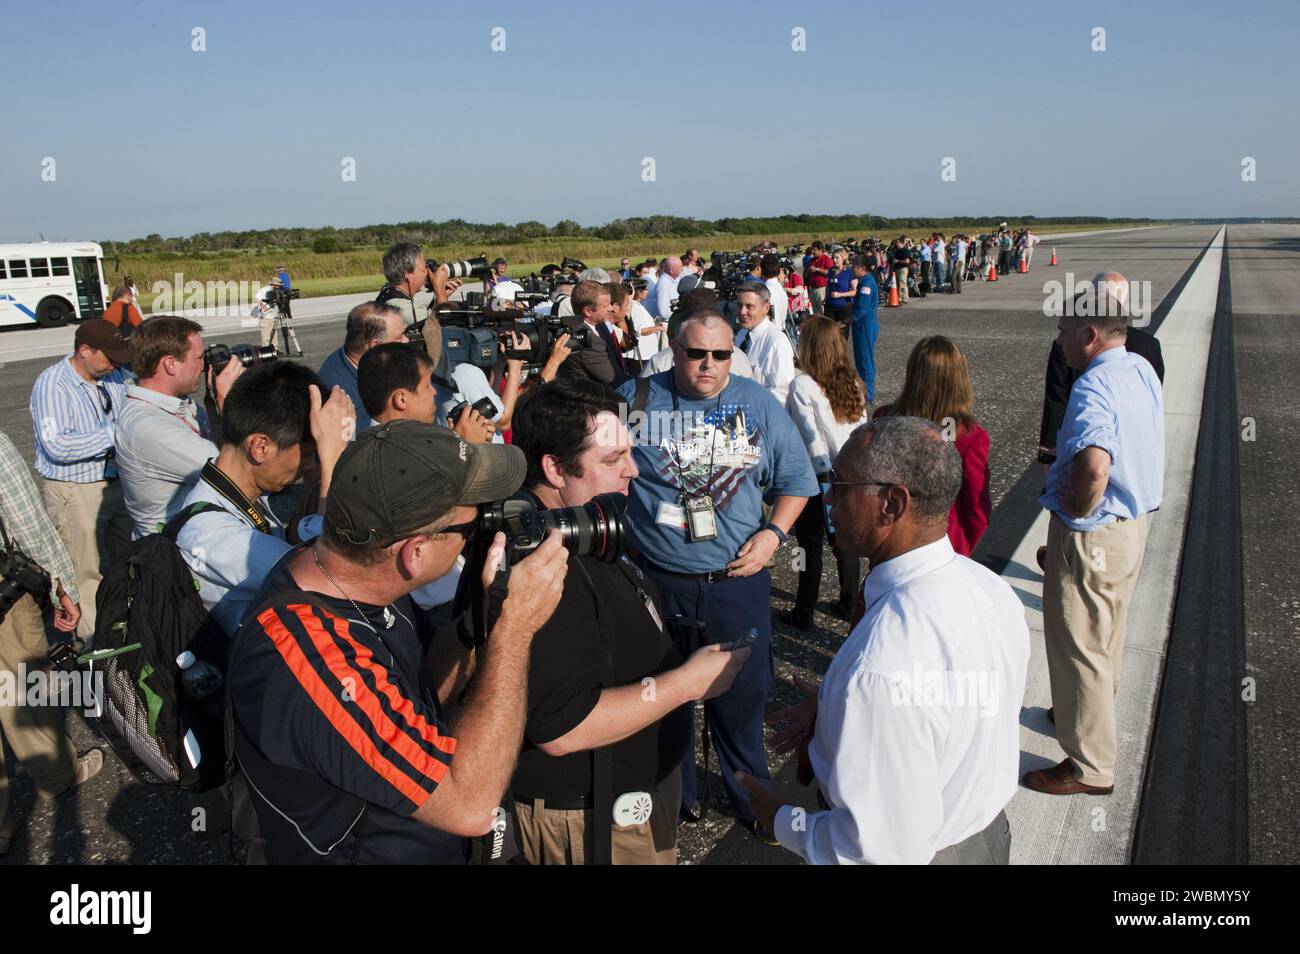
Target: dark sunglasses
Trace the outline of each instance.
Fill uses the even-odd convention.
[[[436,535],[457,535],[461,536],[463,540],[467,542],[476,535],[480,527],[481,519],[476,516],[473,520],[459,524],[450,525],[438,531]]]
[[[715,361],[724,362],[731,360],[733,353],[733,349],[722,349],[714,350],[699,348],[693,348],[685,347],[684,350],[688,358],[692,360],[703,360],[706,356],[711,354]]]
[[[101,406],[105,414],[111,414],[113,406],[111,395],[103,385],[96,385],[99,394]]]

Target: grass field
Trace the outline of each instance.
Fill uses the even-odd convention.
[[[104,261],[105,280],[112,288],[124,275],[132,278],[141,292],[141,306],[147,311],[154,298],[152,290],[155,282],[173,283],[178,272],[182,282],[235,281],[264,282],[273,276],[278,265],[287,266],[295,288],[305,297],[352,294],[380,289],[384,279],[378,267],[385,249],[375,248],[323,254],[301,249],[293,250],[264,249],[187,255],[177,253],[107,256]],[[651,256],[662,257],[696,247],[705,257],[713,250],[736,250],[768,239],[781,246],[806,243],[822,236],[811,232],[758,235],[719,235],[688,238],[641,238],[628,240],[546,239],[485,249],[461,246],[424,248],[426,256],[438,261],[457,260],[485,253],[490,258],[505,256],[510,262],[509,274],[522,277],[568,255],[594,266],[613,270],[625,254],[635,262]],[[1099,226],[1036,224],[1041,233],[1093,230]],[[953,227],[940,222],[911,232],[918,235],[932,231],[953,232]],[[1128,224],[1101,228],[1133,227]]]

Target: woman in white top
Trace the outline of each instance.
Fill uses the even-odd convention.
[[[790,385],[786,406],[803,439],[824,494],[829,485],[832,462],[855,428],[869,419],[863,384],[850,361],[846,342],[834,320],[823,316],[810,316],[801,325],[798,356],[802,371]],[[828,537],[837,563],[840,592],[834,611],[847,620],[853,607],[861,580],[859,560],[838,551],[821,493],[809,501],[792,529],[805,556],[805,568],[800,570],[795,605],[787,621],[803,631],[811,628],[821,583],[823,543]]]

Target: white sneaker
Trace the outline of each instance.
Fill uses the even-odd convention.
[[[38,789],[38,795],[42,800],[50,801],[81,785],[93,778],[102,771],[104,764],[104,754],[100,748],[93,748],[78,757],[73,781],[67,788],[62,791],[52,794]]]

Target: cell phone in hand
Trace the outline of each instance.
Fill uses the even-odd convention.
[[[758,640],[758,632],[756,628],[750,628],[745,635],[733,641],[728,648],[733,651],[744,647],[751,647]]]

